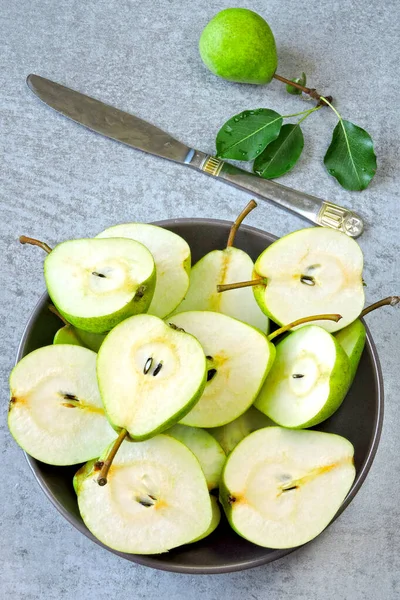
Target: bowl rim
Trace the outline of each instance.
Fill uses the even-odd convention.
[[[164,571],[188,574],[221,574],[250,569],[275,561],[297,550],[303,546],[288,549],[276,550],[270,555],[251,560],[241,561],[225,566],[215,566],[199,567],[164,563],[154,560],[152,555],[139,555],[122,553],[107,546],[101,542],[88,530],[83,522],[79,522],[68,511],[53,495],[43,479],[36,460],[24,451],[25,458],[38,484],[46,496],[64,518],[80,532],[98,545],[112,553],[134,563]],[[334,517],[327,527],[339,517],[358,493],[366,478],[374,460],[379,444],[383,425],[384,411],[384,390],[382,370],[376,346],[373,340],[369,329],[363,318],[362,321],[366,329],[366,342],[373,364],[373,374],[377,391],[375,411],[374,431],[363,462],[358,472],[351,488]],[[39,299],[30,315],[23,332],[18,348],[15,361],[15,366],[23,356],[23,351],[32,326],[44,306],[50,299],[46,291]],[[216,219],[194,218],[179,218],[155,221],[149,224],[165,227],[184,224],[208,223],[218,225],[232,225],[231,221]],[[247,225],[241,225],[240,230],[263,237],[267,234],[271,238],[278,239],[278,237],[263,230]],[[312,543],[312,539],[308,544]]]

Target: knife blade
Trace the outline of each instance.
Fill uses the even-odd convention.
[[[357,237],[362,234],[364,227],[362,218],[355,212],[316,197],[259,177],[236,166],[185,145],[155,126],[131,114],[125,112],[38,75],[30,74],[27,78],[27,83],[31,91],[45,103],[58,112],[93,131],[147,153],[185,165],[220,179],[234,186],[249,192],[264,200],[271,201],[317,225],[328,227],[342,231],[351,237]]]

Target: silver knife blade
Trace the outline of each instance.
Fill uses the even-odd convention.
[[[355,212],[319,198],[259,177],[236,166],[182,144],[167,133],[139,118],[54,82],[31,73],[27,79],[28,86],[43,102],[68,118],[96,132],[139,150],[183,164],[217,178],[257,196],[263,200],[271,201],[307,220],[320,226],[332,228],[345,233],[351,237],[357,237],[362,234],[364,227],[362,218]]]
[[[176,140],[166,132],[135,116],[105,104],[95,99],[75,91],[37,75],[32,74],[27,77],[27,83],[30,89],[44,102],[57,111],[76,122],[96,132],[132,147],[177,162],[186,162],[187,156],[194,153],[189,147]]]

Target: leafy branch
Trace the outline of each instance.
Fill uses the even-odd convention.
[[[329,174],[336,178],[340,185],[346,189],[359,191],[365,189],[373,178],[377,168],[372,139],[365,130],[344,119],[332,104],[332,97],[319,95],[314,88],[305,88],[306,77],[304,73],[300,79],[291,81],[277,75],[274,77],[287,84],[287,91],[300,90],[318,101],[317,106],[302,112],[283,116],[273,110],[264,108],[244,111],[230,118],[219,131],[216,139],[217,157],[244,161],[254,161],[253,170],[257,175],[267,179],[277,178],[291,170],[300,158],[304,145],[304,137],[300,124],[312,114],[324,106],[330,107],[338,119],[331,141],[324,158],[324,164]],[[298,116],[302,116],[298,122],[283,125],[283,120]]]

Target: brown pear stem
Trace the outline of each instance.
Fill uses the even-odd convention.
[[[243,210],[239,215],[232,225],[229,235],[227,243],[227,248],[233,246],[234,240],[238,229],[241,224],[245,218],[253,209],[257,207],[257,204],[253,198]]]
[[[225,284],[217,285],[217,292],[219,293],[235,289],[237,289],[254,286],[264,283],[266,281],[262,278],[257,278],[257,279],[241,282]]]
[[[315,100],[321,105],[327,105],[324,100],[323,96],[319,94],[315,88],[309,88],[302,85],[298,83],[288,79],[275,73],[273,77],[281,82],[292,86],[300,90]],[[326,99],[330,102],[332,102],[332,96],[326,96]]]
[[[52,250],[47,244],[37,239],[22,235],[23,236],[20,236],[19,240],[21,244],[28,244],[36,246],[38,246],[43,249],[46,253],[50,253]]]
[[[360,317],[364,317],[365,316],[369,313],[383,306],[394,306],[400,303],[400,296],[389,296],[367,307],[361,312]]]
[[[50,304],[49,303],[48,308],[48,309],[56,316],[66,325],[70,325],[70,324],[59,312],[54,305]]]
[[[99,486],[105,486],[107,483],[107,477],[109,470],[116,455],[122,443],[127,435],[127,429],[122,429],[119,434],[118,438],[115,441],[105,461],[104,462],[98,477],[97,482]]]
[[[322,315],[317,315],[301,318],[290,323],[280,328],[272,333],[268,336],[268,340],[270,341],[285,332],[299,325],[311,322],[323,320],[328,320],[337,322],[343,317],[338,314],[320,314]]]

